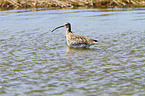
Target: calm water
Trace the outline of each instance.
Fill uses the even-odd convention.
[[[0,95],[3,96],[123,96],[131,95],[134,96],[145,96],[145,8],[141,8],[139,9],[80,9],[42,10],[36,11],[29,9],[16,10],[4,11],[0,11]],[[67,22],[70,22],[72,25],[72,30],[74,33],[84,35],[91,38],[97,39],[100,43],[88,49],[80,49],[68,48],[66,43],[65,34],[65,28],[60,29],[52,33],[50,31],[57,26],[62,25]]]

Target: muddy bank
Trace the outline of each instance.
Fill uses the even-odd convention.
[[[0,3],[0,8],[3,9],[11,9],[28,8],[54,8],[52,7],[57,8],[75,8],[79,7],[96,8],[105,8],[122,7],[144,7],[145,5],[145,0],[1,0]]]

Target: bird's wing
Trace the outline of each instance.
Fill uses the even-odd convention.
[[[69,42],[71,43],[69,44],[76,44],[80,43],[87,44],[91,44],[92,43],[93,39],[91,39],[82,35],[79,35],[71,33],[69,36],[68,41]],[[91,43],[90,42],[91,40]]]

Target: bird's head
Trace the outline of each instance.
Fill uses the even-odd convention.
[[[64,27],[69,28],[71,27],[71,24],[69,23],[65,23]]]
[[[57,29],[64,27],[69,28],[67,29],[71,30],[71,24],[69,23],[65,23],[64,25],[57,27],[50,32],[52,32],[56,30]]]

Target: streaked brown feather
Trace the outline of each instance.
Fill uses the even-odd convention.
[[[77,44],[77,43],[88,44],[93,44],[94,43],[93,39],[91,39],[82,35],[80,35],[74,34],[70,32],[66,32],[66,36],[68,45]]]

